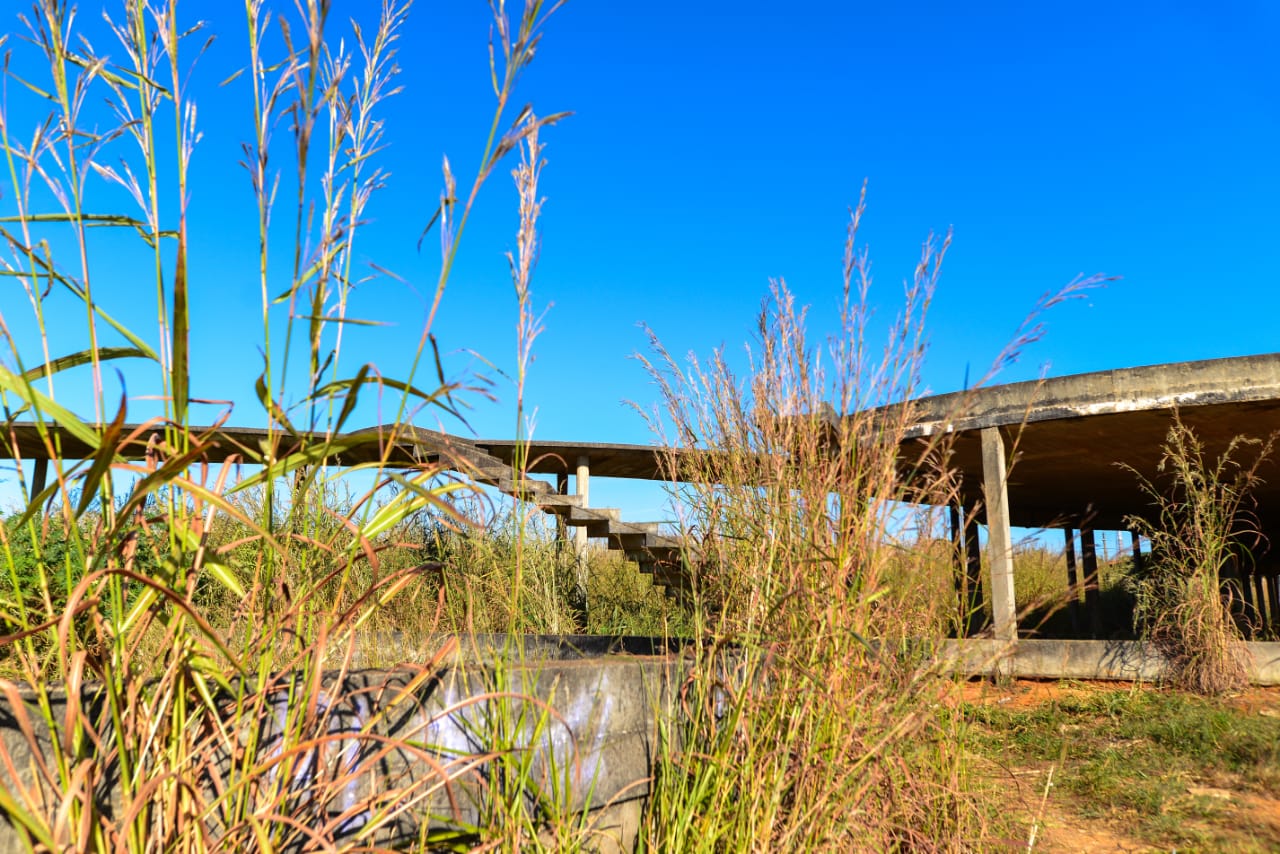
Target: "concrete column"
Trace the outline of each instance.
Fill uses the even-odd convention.
[[[961,606],[966,608],[965,628],[966,636],[976,635],[985,625],[985,615],[983,610],[984,598],[982,592],[981,554],[976,507],[963,507],[964,523],[965,569],[966,598]]]
[[[562,514],[556,514],[556,546],[557,554],[561,554],[568,541],[567,524]],[[556,488],[557,494],[563,496],[568,494],[568,484],[569,476],[567,472],[561,472],[556,475]]]
[[[1012,641],[1017,639],[1016,605],[1013,574],[1013,545],[1008,501],[1006,448],[998,428],[988,427],[981,430],[984,483],[988,529],[988,544],[990,571],[989,578],[994,627],[994,637],[998,640]]]
[[[1246,629],[1251,640],[1253,635],[1253,627],[1258,625],[1260,621],[1259,617],[1260,609],[1255,601],[1254,590],[1254,577],[1257,573],[1257,566],[1242,562],[1238,567],[1238,574],[1240,607],[1245,619]]]
[[[587,550],[588,546],[587,529],[583,526],[577,526],[574,532],[575,573],[574,610],[581,631],[587,631],[588,619],[587,595],[588,575]],[[589,507],[590,460],[588,456],[582,454],[576,461],[575,484],[575,494],[581,498],[581,507]]]
[[[963,524],[960,506],[955,502],[949,502],[948,507],[949,535],[950,536],[953,579],[960,619],[958,633],[963,636],[966,624],[967,597],[966,570]]]
[[[583,455],[578,457],[576,464],[575,483],[575,494],[581,498],[581,507],[589,507],[589,492],[590,462],[588,456]],[[575,529],[574,536],[574,549],[579,562],[580,572],[585,572],[585,565],[587,542],[587,532],[585,527],[580,526]]]
[[[1280,631],[1280,594],[1280,574],[1273,573],[1269,576],[1270,580],[1269,603],[1270,601],[1270,613],[1272,625],[1277,631]]]
[[[1140,535],[1136,530],[1130,529],[1130,533],[1132,544],[1132,563],[1133,569],[1136,574],[1140,575],[1145,571],[1144,556],[1141,549],[1141,539]]]
[[[49,464],[49,460],[42,458],[34,461],[33,477],[31,487],[31,494],[30,498],[34,499],[34,497],[44,490],[47,480]]]
[[[1074,544],[1074,531],[1070,526],[1064,529],[1068,592],[1068,597],[1067,601],[1070,623],[1073,636],[1078,636],[1080,629],[1079,581]]]
[[[1091,637],[1098,638],[1102,633],[1102,618],[1095,534],[1094,529],[1082,527],[1080,531],[1085,590],[1085,602],[1091,628]]]

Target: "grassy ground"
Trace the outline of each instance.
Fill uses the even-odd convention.
[[[964,708],[974,729],[973,745],[981,753],[996,788],[1004,791],[1016,823],[1017,847],[1024,847],[1034,831],[1035,849],[1046,851],[1280,851],[1280,689],[1259,689],[1211,700],[1145,686],[1021,681],[1003,687],[975,681],[963,686]]]

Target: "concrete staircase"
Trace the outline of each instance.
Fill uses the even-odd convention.
[[[665,587],[672,596],[688,587],[681,539],[660,533],[657,522],[629,522],[621,520],[619,508],[584,507],[581,496],[558,493],[552,485],[542,480],[514,477],[511,466],[475,447],[461,447],[455,443],[452,455],[469,465],[468,473],[476,482],[494,487],[508,496],[534,504],[540,509],[561,519],[570,527],[585,528],[588,537],[606,540],[608,549],[620,551],[637,564],[641,572],[652,575],[654,583]]]

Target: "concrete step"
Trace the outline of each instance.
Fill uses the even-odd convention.
[[[613,508],[602,508],[570,507],[568,514],[562,516],[568,525],[578,527],[586,527],[588,537],[607,537],[610,532],[610,526],[620,522],[620,510]]]
[[[583,499],[578,495],[562,495],[552,492],[538,496],[534,499],[541,509],[558,516],[568,515],[570,508],[581,508]]]
[[[553,486],[543,481],[528,478],[522,479],[515,479],[508,474],[500,479],[496,485],[502,492],[522,500],[535,500],[543,495],[553,494]]]

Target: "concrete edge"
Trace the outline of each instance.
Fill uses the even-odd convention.
[[[1148,644],[1138,641],[1070,640],[1027,639],[1014,642],[975,639],[943,641],[935,654],[939,665],[947,670],[972,675],[996,675],[1029,678],[1160,682],[1170,675],[1170,662]],[[1250,656],[1250,681],[1260,686],[1280,686],[1280,642],[1249,642],[1245,644]]]

